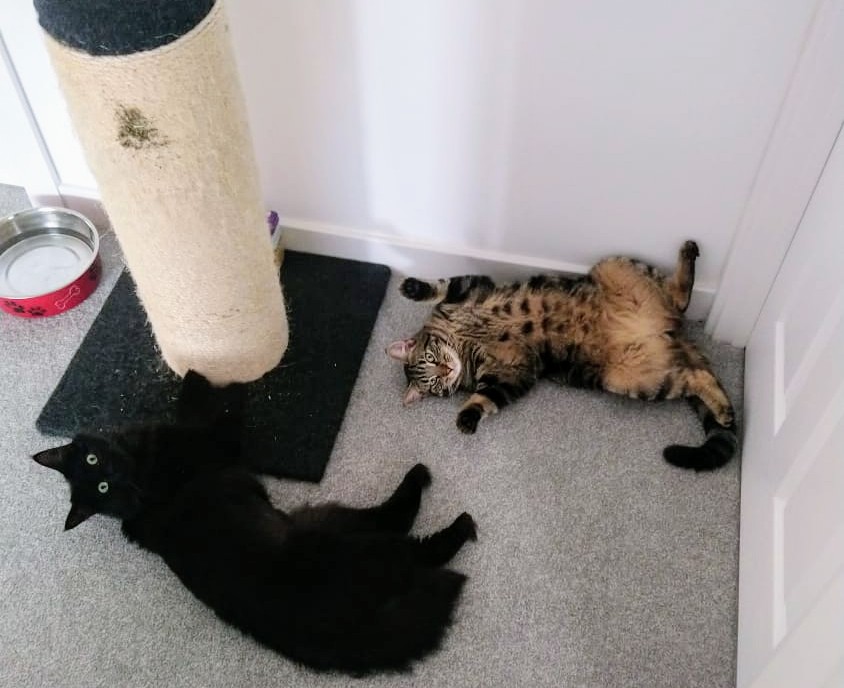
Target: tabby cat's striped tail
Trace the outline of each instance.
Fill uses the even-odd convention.
[[[428,282],[411,277],[405,279],[400,285],[400,292],[407,298],[414,301],[421,301],[439,303],[460,303],[471,295],[491,292],[496,287],[488,276],[471,275],[455,277]]]
[[[665,448],[663,452],[664,458],[671,464],[682,468],[693,469],[697,471],[707,471],[714,470],[728,463],[735,454],[738,448],[738,441],[735,422],[731,422],[729,426],[723,426],[717,422],[712,412],[696,397],[689,397],[689,402],[701,418],[706,435],[706,441],[698,447],[679,445],[672,445]]]

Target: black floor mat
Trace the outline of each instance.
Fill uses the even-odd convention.
[[[321,480],[339,428],[391,274],[386,266],[286,251],[281,275],[287,305],[290,330],[289,347],[280,365],[261,379],[249,385],[243,448],[257,469],[270,474],[312,481]],[[123,273],[38,419],[37,428],[45,434],[69,437],[81,429],[98,430],[153,419],[172,420],[180,381],[161,360],[129,274]]]

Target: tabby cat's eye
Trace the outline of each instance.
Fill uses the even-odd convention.
[[[90,465],[96,465],[98,462],[98,457],[94,454],[88,454],[86,457],[86,462]]]
[[[425,357],[426,361],[429,363],[435,363],[435,358],[433,354],[429,352],[426,352]]]
[[[103,481],[98,484],[98,491],[102,494],[103,494],[107,493],[109,489],[109,485],[107,482]]]

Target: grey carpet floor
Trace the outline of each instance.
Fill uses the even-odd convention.
[[[699,442],[701,432],[691,410],[679,402],[652,404],[542,384],[524,400],[483,424],[475,437],[462,436],[453,425],[459,400],[430,400],[408,410],[400,405],[404,375],[382,352],[390,340],[413,333],[427,309],[401,300],[393,282],[383,307],[324,480],[319,486],[267,479],[274,499],[281,508],[332,498],[363,506],[387,496],[408,467],[419,460],[430,466],[434,478],[414,530],[422,534],[443,526],[464,509],[473,514],[479,526],[479,541],[466,545],[453,564],[471,577],[455,623],[441,651],[416,666],[413,674],[362,679],[310,673],[271,653],[225,625],[191,596],[158,558],[123,541],[117,521],[96,517],[68,534],[61,531],[68,504],[63,478],[28,461],[28,455],[55,442],[38,434],[33,424],[122,268],[114,237],[104,236],[104,282],[89,302],[58,318],[31,322],[2,315],[0,340],[0,685],[17,687],[166,686],[346,686],[505,687],[564,686],[598,688],[723,688],[734,685],[736,627],[739,461],[713,474],[697,475],[667,466],[659,453],[667,442]],[[738,409],[741,405],[743,357],[739,349],[703,342]]]

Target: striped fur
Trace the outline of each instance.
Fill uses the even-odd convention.
[[[408,277],[399,288],[408,299],[433,303],[431,317],[414,337],[392,343],[387,353],[404,363],[408,385],[404,396],[406,405],[429,395],[448,396],[461,389],[473,392],[457,414],[458,429],[474,434],[481,420],[526,395],[539,379],[545,376],[570,386],[604,390],[646,400],[687,398],[700,415],[708,439],[699,447],[668,446],[663,455],[673,465],[707,471],[727,463],[738,446],[732,406],[704,355],[682,335],[682,314],[689,304],[699,247],[690,240],[681,247],[675,272],[667,277],[648,264],[622,256],[598,262],[584,277],[538,275],[525,282],[497,286],[487,276],[463,276],[429,282]]]

